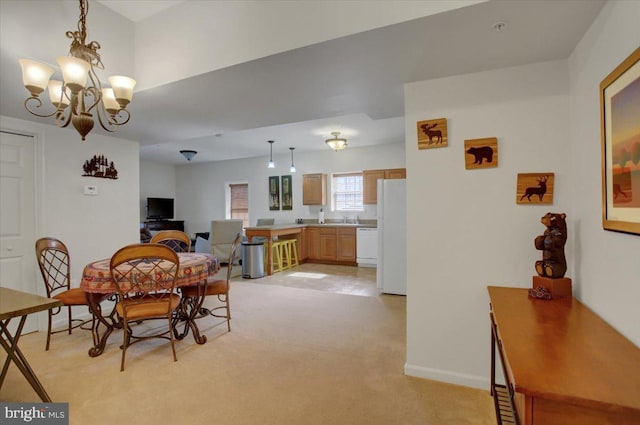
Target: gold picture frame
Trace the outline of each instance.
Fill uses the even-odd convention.
[[[640,57],[640,48],[638,48],[628,57],[600,83],[601,149],[602,193],[602,217],[603,229],[640,235],[640,118]]]

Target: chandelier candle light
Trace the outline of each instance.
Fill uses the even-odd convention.
[[[347,140],[343,138],[339,138],[340,132],[333,132],[331,133],[334,137],[332,139],[328,139],[324,142],[335,151],[337,151],[345,149],[347,145]]]
[[[62,71],[63,81],[49,80],[54,72],[53,67],[28,59],[20,59],[24,86],[32,95],[24,101],[25,108],[32,114],[41,117],[55,116],[56,125],[62,128],[66,127],[71,123],[81,136],[83,142],[94,125],[93,110],[102,128],[113,133],[118,126],[126,124],[130,118],[130,113],[125,109],[132,99],[135,80],[124,76],[112,76],[108,78],[111,88],[103,88],[96,73],[96,68],[104,69],[98,51],[101,45],[96,41],[87,42],[86,18],[88,11],[88,0],[80,0],[80,15],[77,31],[67,31],[66,36],[72,40],[68,56],[59,57],[57,61]],[[41,108],[42,102],[39,95],[48,87],[50,101],[56,109],[51,114],[41,114],[31,108]]]

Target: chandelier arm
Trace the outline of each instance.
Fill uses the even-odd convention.
[[[79,95],[85,96],[88,95],[92,96],[94,100],[92,104],[88,107],[85,107],[84,112],[89,112],[96,107],[101,100],[102,95],[100,89],[94,86],[90,86],[83,90]]]
[[[115,125],[119,125],[117,126],[123,125],[129,122],[131,116],[130,112],[126,109],[121,109],[114,115],[119,117],[121,113],[124,113],[126,116],[126,120],[119,122],[118,123],[117,120]]]
[[[59,110],[55,109],[52,113],[48,114],[41,114],[36,112],[29,106],[30,101],[36,101],[35,108],[39,108],[42,106],[42,102],[40,98],[36,96],[32,96],[28,98],[27,98],[24,103],[25,109],[32,114],[39,117],[50,117],[54,115]]]
[[[74,101],[72,99],[68,114],[65,114],[65,111],[63,110],[58,109],[55,117],[56,125],[61,128],[65,128],[66,127],[70,124],[72,116],[73,116],[72,107]]]
[[[106,126],[103,120],[103,112],[102,114],[98,108],[98,112],[96,114],[98,118],[98,121],[103,129],[109,132],[115,132],[117,128],[112,128],[110,127],[115,126],[119,125],[117,123],[113,123],[110,118],[108,120]]]

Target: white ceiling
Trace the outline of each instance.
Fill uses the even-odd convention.
[[[267,140],[275,140],[274,151],[288,152],[288,146],[305,151],[328,149],[323,141],[334,131],[341,131],[352,147],[404,141],[404,83],[538,62],[567,58],[602,7],[604,0],[494,0],[487,2],[327,41],[250,61],[136,93],[130,107],[132,121],[117,132],[115,136],[141,141],[141,158],[175,164],[185,164],[185,159],[177,152],[181,149],[193,149],[199,152],[192,162],[212,161],[269,155]],[[31,117],[12,96],[2,96],[0,103],[2,114],[42,122],[41,118]],[[149,3],[176,3],[172,2],[133,2],[103,1],[102,3],[135,21],[144,18],[137,12],[124,10],[121,3],[144,3],[146,13],[163,10],[166,4],[154,10]],[[504,31],[496,32],[490,27],[499,20],[508,23]],[[25,89],[21,87],[20,98],[25,98]]]
[[[120,0],[98,0],[98,2],[113,10],[118,13],[134,22],[138,22],[176,5],[182,3],[187,0],[130,0],[126,1]]]

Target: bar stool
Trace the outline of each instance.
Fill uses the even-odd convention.
[[[298,261],[297,248],[297,239],[288,239],[283,241],[284,245],[284,254],[283,263],[284,269],[288,269],[293,267],[297,267],[299,265]]]
[[[272,244],[273,273],[279,272],[283,270],[283,251],[284,241],[273,241]],[[268,253],[266,249],[264,252],[264,260],[265,268],[268,266],[267,261]]]

